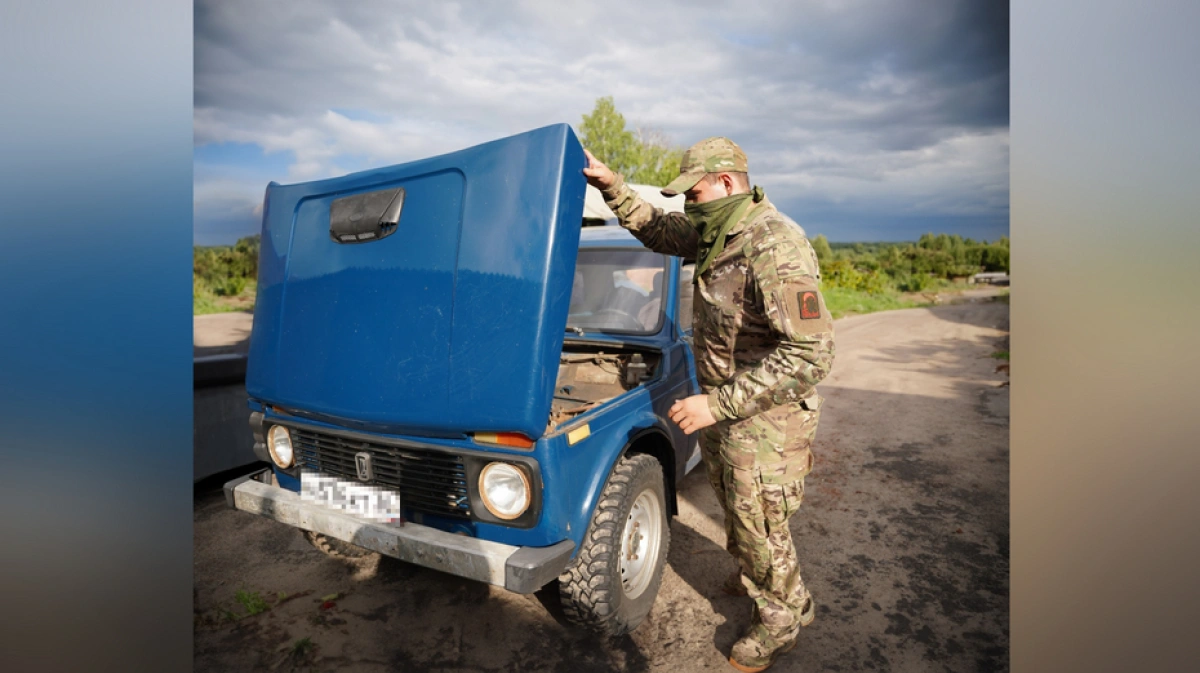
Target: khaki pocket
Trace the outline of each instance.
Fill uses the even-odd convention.
[[[767,535],[762,497],[762,484],[758,476],[758,470],[754,468],[741,468],[726,464],[723,471],[725,494],[725,509],[737,522],[736,526],[744,529],[755,536],[761,537]]]
[[[697,368],[697,377],[700,383],[707,388],[719,386],[730,379],[735,374],[734,349],[742,315],[736,310],[726,310],[723,306],[698,302],[696,312],[696,327],[694,331],[694,352]]]
[[[762,495],[763,509],[768,530],[772,530],[787,523],[800,507],[803,499],[804,491],[804,480],[802,477],[785,483],[776,484],[772,483],[762,483],[760,487]]]

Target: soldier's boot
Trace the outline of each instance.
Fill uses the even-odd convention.
[[[758,673],[770,667],[778,657],[794,648],[798,639],[799,627],[780,637],[772,636],[762,623],[755,623],[747,633],[733,645],[729,662],[734,668],[743,673]]]

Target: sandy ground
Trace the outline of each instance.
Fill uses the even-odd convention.
[[[233,312],[194,316],[194,357],[231,353],[244,353],[248,351],[249,341],[253,320],[253,312]]]
[[[818,604],[818,620],[803,632],[800,646],[774,664],[771,671],[995,671],[1008,669],[1008,390],[990,355],[1008,336],[1008,305],[977,300],[973,303],[851,317],[836,322],[837,356],[833,372],[821,388],[827,400],[817,438],[817,466],[808,480],[805,504],[791,522],[805,576]],[[211,483],[198,488],[194,505],[195,671],[335,670],[366,671],[732,671],[725,658],[750,619],[750,599],[721,594],[718,586],[733,564],[724,551],[718,505],[700,469],[680,484],[680,515],[671,522],[672,542],[662,588],[650,616],[631,636],[603,639],[561,624],[550,592],[528,597],[389,559],[354,567],[329,559],[308,545],[296,530],[226,508],[221,492]],[[244,614],[237,591],[258,592],[272,608],[234,621],[225,613]]]

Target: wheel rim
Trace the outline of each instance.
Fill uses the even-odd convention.
[[[662,535],[662,506],[652,489],[648,489],[641,492],[635,500],[631,508],[622,533],[620,559],[620,569],[623,591],[628,598],[636,598],[644,592],[655,573]]]

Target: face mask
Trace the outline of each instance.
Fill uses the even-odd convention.
[[[764,196],[762,189],[756,186],[751,193],[733,195],[703,203],[685,203],[684,208],[685,214],[700,235],[700,239],[696,272],[697,276],[704,272],[719,253],[723,250],[725,239],[729,232],[742,218],[751,205],[762,200]]]
[[[745,201],[751,198],[751,194],[737,194],[703,203],[685,203],[684,208],[685,213],[702,238],[711,244],[716,234],[726,222],[735,222],[731,217]]]

